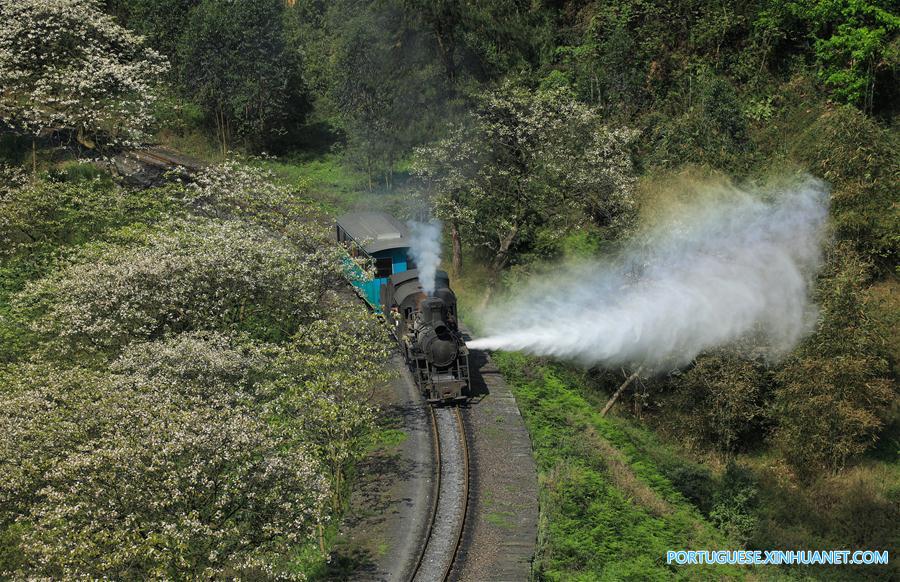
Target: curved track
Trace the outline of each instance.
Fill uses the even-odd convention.
[[[468,504],[469,468],[468,447],[460,409],[455,407],[431,407],[432,426],[435,432],[437,476],[436,485],[437,491],[427,540],[412,577],[413,582],[445,581],[449,578],[457,556],[462,537]]]

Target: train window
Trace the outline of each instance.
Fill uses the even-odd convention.
[[[408,256],[407,259],[407,269],[412,270],[417,268],[417,266],[414,259],[410,256]]]
[[[392,260],[389,256],[388,258],[377,258],[375,261],[376,274],[376,278],[386,278],[392,276]]]

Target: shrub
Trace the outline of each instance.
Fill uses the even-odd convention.
[[[332,508],[337,511],[342,509],[347,493],[347,473],[363,452],[374,427],[374,412],[371,406],[372,388],[385,378],[384,363],[388,356],[383,326],[361,307],[342,306],[339,310],[328,312],[321,319],[302,325],[273,366],[278,376],[266,390],[280,396],[270,405],[275,416],[290,423],[298,440],[308,444],[326,468],[332,488]]]
[[[16,571],[0,572],[8,576],[147,578],[245,576],[253,572],[276,572],[289,549],[308,540],[317,530],[328,491],[316,461],[304,448],[247,406],[235,403],[223,406],[186,395],[158,377],[153,379],[97,374],[77,369],[64,370],[34,364],[15,368],[2,378],[0,398],[0,527],[19,526],[20,563]]]
[[[675,414],[682,417],[675,424],[680,432],[692,440],[710,444],[723,453],[730,454],[747,445],[759,431],[766,412],[765,399],[766,379],[756,363],[726,349],[699,356],[691,368],[674,378],[672,384]]]
[[[751,146],[741,105],[734,90],[727,80],[704,68],[689,74],[671,94],[669,112],[650,114],[647,119],[650,130],[647,157],[649,164],[656,167],[677,168],[687,164],[707,165],[717,169],[734,171],[746,168]]]
[[[0,258],[7,258],[15,255],[26,256],[31,259],[61,246],[80,244],[97,237],[109,229],[136,221],[146,224],[161,219],[163,215],[176,210],[171,193],[164,189],[141,191],[130,191],[116,186],[106,179],[97,176],[84,179],[78,175],[87,171],[71,165],[65,172],[56,173],[47,179],[26,182],[19,179],[10,182],[13,186],[0,192],[3,202],[0,206]]]
[[[808,478],[823,470],[836,472],[875,443],[889,408],[896,395],[887,360],[881,349],[883,342],[869,321],[861,301],[861,291],[870,267],[848,244],[840,244],[833,250],[818,291],[822,312],[816,332],[807,339],[777,374],[779,384],[776,390],[773,414],[777,420],[775,439],[786,458],[802,477]]]
[[[110,367],[111,371],[121,376],[124,382],[136,387],[142,384],[163,383],[185,398],[195,398],[207,403],[226,406],[233,404],[255,404],[271,400],[271,394],[263,388],[264,382],[273,375],[271,369],[276,359],[285,353],[279,346],[252,341],[248,337],[230,335],[217,332],[198,331],[180,334],[162,341],[150,342],[136,342],[128,345]]]
[[[716,491],[713,508],[710,512],[710,520],[731,539],[736,540],[743,546],[752,538],[758,520],[755,514],[755,508],[757,501],[758,490],[751,473],[733,463],[729,463],[723,476],[720,488]]]
[[[832,212],[836,233],[842,239],[852,241],[865,260],[872,261],[883,271],[895,268],[900,254],[900,215],[897,211],[896,194],[900,189],[900,144],[895,133],[879,127],[877,123],[853,107],[838,107],[824,112],[798,139],[793,154],[835,187],[832,193]]]
[[[29,285],[15,300],[18,304],[33,310],[37,317],[34,329],[45,336],[48,348],[60,354],[116,352],[135,339],[156,339],[168,333],[203,329],[220,330],[245,330],[262,339],[288,338],[302,322],[315,319],[326,292],[341,278],[337,249],[327,246],[315,252],[304,252],[263,230],[237,222],[195,219],[172,222],[148,234],[142,244],[128,246],[108,244],[83,251],[71,265]]]
[[[268,228],[286,236],[306,250],[313,251],[321,246],[320,236],[325,235],[316,224],[322,222],[320,217],[315,215],[314,208],[304,197],[302,186],[291,186],[281,182],[272,171],[249,166],[232,159],[218,165],[209,167],[198,173],[185,192],[186,203],[196,212],[205,216],[219,218],[240,218]]]

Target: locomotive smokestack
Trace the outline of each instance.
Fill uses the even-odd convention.
[[[430,297],[423,300],[420,305],[423,322],[429,325],[437,331],[439,327],[446,329],[446,324],[443,320],[444,303],[442,299],[434,297]]]

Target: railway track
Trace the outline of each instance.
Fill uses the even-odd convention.
[[[433,509],[426,541],[411,578],[411,582],[425,582],[444,581],[449,579],[459,551],[468,507],[469,470],[468,447],[460,409],[456,407],[429,407],[434,435],[437,475]]]
[[[116,172],[128,182],[145,187],[158,185],[166,181],[166,173],[175,170],[181,170],[187,174],[194,174],[205,166],[203,162],[161,147],[151,147],[147,148],[130,150],[121,152],[112,158],[112,164]]]

